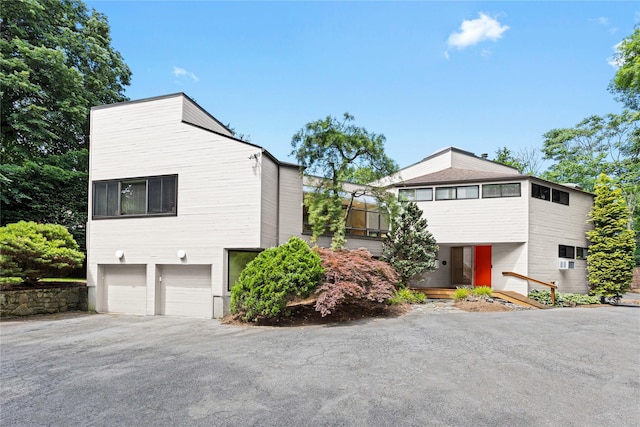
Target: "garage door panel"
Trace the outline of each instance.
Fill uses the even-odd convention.
[[[146,286],[146,265],[107,265],[103,267],[104,269],[103,283],[106,292],[107,312],[130,314],[137,314],[142,315],[146,314],[147,287]]]
[[[211,265],[188,266],[178,265],[163,265],[160,269],[159,304],[159,312],[164,315],[208,318],[213,316],[213,308],[211,288]]]

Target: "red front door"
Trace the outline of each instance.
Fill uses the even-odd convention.
[[[474,286],[486,286],[491,287],[491,270],[492,266],[491,255],[491,246],[474,246]]]

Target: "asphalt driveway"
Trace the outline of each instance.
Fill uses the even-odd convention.
[[[576,308],[496,313],[436,313],[418,309],[401,318],[372,320],[339,325],[292,328],[265,328],[222,325],[217,321],[162,317],[87,315],[63,318],[0,322],[0,426],[199,426],[415,426],[434,425],[461,426],[640,426],[640,307],[607,307],[603,308]]]

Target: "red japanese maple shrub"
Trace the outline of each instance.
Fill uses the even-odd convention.
[[[315,310],[319,311],[323,317],[331,313],[342,305],[363,302],[370,302],[384,303],[389,299],[393,297],[398,277],[394,269],[386,262],[374,259],[366,249],[332,251],[324,248],[315,248],[322,261],[322,266],[325,270],[320,283],[315,292],[318,296],[315,306]]]

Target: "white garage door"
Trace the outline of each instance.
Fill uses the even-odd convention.
[[[107,304],[106,311],[115,313],[136,314],[146,314],[147,287],[146,286],[146,265],[105,265],[103,268],[103,282],[107,294],[106,297]]]
[[[213,318],[213,306],[211,276],[211,265],[161,265],[159,273],[159,313],[164,315],[206,318]]]

